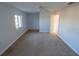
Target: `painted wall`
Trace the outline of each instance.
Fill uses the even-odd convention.
[[[50,13],[44,10],[41,10],[40,13],[40,23],[39,21],[40,25],[40,32],[50,32]]]
[[[27,30],[27,20],[26,22],[27,18],[27,17],[25,13],[21,12],[21,11],[14,8],[13,7],[3,3],[0,3],[0,53],[1,55],[4,51],[5,50],[15,41],[16,41],[17,38],[26,30]],[[14,16],[15,14],[22,15],[23,19],[22,18],[23,26],[23,27],[17,30],[15,27],[15,21]]]
[[[39,13],[28,13],[28,29],[39,29]]]
[[[58,33],[61,38],[74,50],[78,55],[79,53],[79,6],[72,6],[74,7],[70,7],[66,8],[60,12],[59,26],[58,32],[60,33]]]

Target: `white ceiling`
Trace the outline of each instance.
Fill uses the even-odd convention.
[[[44,7],[50,11],[59,10],[65,7],[65,5],[66,7],[68,2],[5,2],[13,6],[14,7],[15,7],[25,12],[39,12],[40,8],[39,7],[40,5]]]

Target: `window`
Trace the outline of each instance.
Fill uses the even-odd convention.
[[[18,15],[14,15],[15,19],[15,25],[16,29],[22,28],[23,27],[22,20],[22,16]]]

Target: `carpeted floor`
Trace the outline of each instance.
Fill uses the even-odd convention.
[[[52,34],[46,33],[33,32],[29,32],[26,34],[17,41],[16,42],[15,44],[10,47],[12,49],[8,51],[7,51],[2,55],[4,56],[75,56],[76,55],[65,43],[54,34],[50,35]]]

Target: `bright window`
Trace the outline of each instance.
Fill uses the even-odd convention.
[[[15,25],[16,29],[22,28],[23,27],[22,20],[22,16],[18,15],[14,15],[15,19]]]

